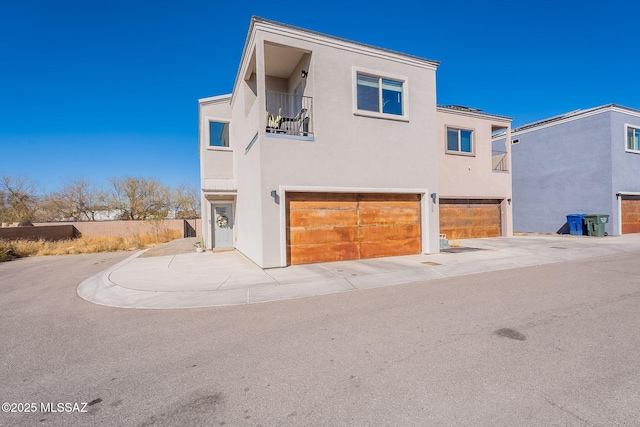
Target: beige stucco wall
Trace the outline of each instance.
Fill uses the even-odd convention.
[[[259,88],[265,86],[264,63],[262,56],[263,47],[250,43],[249,48],[250,56],[255,58],[255,74],[251,79],[258,88],[254,88],[241,77],[232,101],[232,111],[231,136],[233,148],[235,177],[238,190],[235,207],[234,242],[235,248],[257,263],[262,257],[262,231],[263,223],[261,219],[262,199],[260,193],[261,188],[260,184],[262,167],[260,160],[261,143],[257,140],[250,146],[257,134],[260,123],[266,122],[265,95]],[[240,70],[243,74],[247,72],[247,68]]]
[[[273,189],[278,191],[280,203],[284,203],[284,195],[279,189],[290,187],[322,191],[368,191],[421,189],[427,192],[437,192],[438,180],[435,104],[435,70],[396,61],[392,59],[273,34],[257,32],[256,43],[272,42],[312,52],[304,95],[313,97],[313,121],[315,137],[314,141],[279,137],[275,134],[260,133],[261,190],[258,196],[262,199],[261,220],[264,225],[262,257],[258,262],[264,268],[284,265],[285,244],[284,209],[269,195]],[[385,75],[400,76],[406,79],[405,101],[409,112],[408,120],[392,120],[354,115],[355,66]],[[428,217],[423,230],[426,239],[422,249],[433,252],[438,250],[438,218],[436,209],[422,212]],[[259,79],[258,92],[260,98],[264,92]]]
[[[512,198],[511,161],[510,145],[506,146],[509,171],[505,172],[493,171],[492,154],[492,125],[499,127],[506,127],[507,135],[505,140],[510,141],[510,120],[481,114],[453,111],[438,107],[437,114],[438,154],[439,162],[439,198],[459,198],[498,199],[502,200],[502,236],[512,236],[512,218],[511,203],[507,200]],[[446,152],[446,127],[467,129],[473,131],[474,155],[452,154]]]
[[[199,147],[201,174],[201,179],[216,177],[233,177],[233,166],[232,147],[209,147],[209,121],[231,121],[232,115],[230,100],[230,96],[227,95],[201,100],[199,104],[199,134],[200,142]]]
[[[234,195],[221,196],[212,194],[207,187],[205,180],[209,178],[234,178],[233,157],[233,139],[230,135],[230,147],[209,147],[209,121],[226,121],[231,122],[232,114],[229,94],[221,96],[203,99],[199,103],[199,148],[201,179],[201,215],[202,219],[201,234],[204,238],[206,247],[212,248],[211,217],[211,200],[233,201]]]

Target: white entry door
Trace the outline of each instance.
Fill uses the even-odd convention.
[[[214,248],[233,248],[233,228],[232,203],[217,203],[212,205],[213,222]]]

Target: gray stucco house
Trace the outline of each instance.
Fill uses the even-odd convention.
[[[565,232],[567,214],[607,214],[611,216],[604,230],[610,235],[640,232],[640,111],[613,104],[575,111],[512,129],[511,148],[513,167],[513,224],[515,232]]]

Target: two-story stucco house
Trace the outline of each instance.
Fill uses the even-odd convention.
[[[505,166],[497,173],[491,151],[491,131],[498,128],[510,130],[510,119],[476,111],[436,107],[436,70],[438,62],[341,39],[260,18],[252,19],[232,94],[199,100],[203,235],[209,249],[235,248],[263,268],[319,262],[439,252],[439,186],[444,187],[447,206],[463,200],[472,207],[444,212],[446,216],[475,214],[473,235],[510,235],[510,215],[506,200],[511,198],[510,175]],[[458,147],[443,138],[458,130]],[[484,203],[500,211],[483,212]],[[441,163],[450,169],[443,180]],[[509,152],[503,151],[504,165],[509,161]]]
[[[439,246],[437,201],[430,197],[438,188],[435,77],[437,62],[369,46],[253,17],[232,94],[200,100],[200,151],[202,182],[204,234],[208,248],[234,247],[263,268],[321,261],[342,260],[437,251]]]
[[[439,151],[439,199],[440,233],[445,235],[447,239],[512,236],[512,216],[511,211],[512,191],[509,147],[504,143],[509,139],[511,118],[486,113],[476,109],[458,106],[438,106],[437,112]],[[501,141],[493,141],[493,136],[498,133],[505,136]]]
[[[511,140],[513,167],[513,196],[514,230],[524,232],[562,232],[566,227],[566,214],[606,214],[611,216],[604,230],[611,235],[640,232],[640,111],[617,105],[611,104],[589,109],[575,111],[519,127],[512,131]]]

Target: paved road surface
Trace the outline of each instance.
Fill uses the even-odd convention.
[[[19,403],[68,403],[93,402],[86,413],[0,413],[0,425],[106,426],[235,425],[348,426],[360,425],[529,426],[603,426],[640,424],[640,275],[639,252],[606,257],[481,274],[385,288],[247,306],[163,311],[118,309],[93,305],[76,296],[76,287],[83,279],[125,258],[128,254],[106,254],[32,258],[0,264],[0,401]]]

